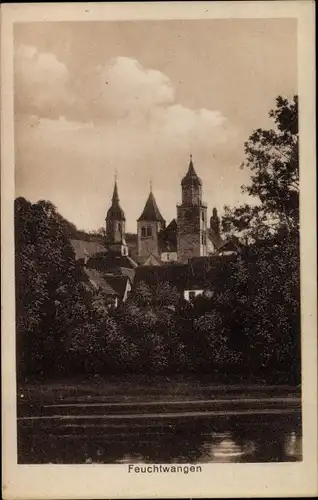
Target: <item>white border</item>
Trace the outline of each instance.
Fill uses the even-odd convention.
[[[1,102],[2,106],[1,121],[1,160],[2,268],[2,320],[3,468],[3,496],[7,499],[50,499],[109,498],[236,497],[313,496],[317,493],[317,312],[316,274],[315,163],[314,42],[314,1],[301,0],[297,1],[209,2],[164,2],[84,4],[9,4],[1,6],[1,77]],[[16,434],[15,354],[15,334],[13,224],[14,177],[13,116],[13,23],[33,21],[73,21],[153,19],[268,18],[279,18],[293,17],[298,19],[298,63],[301,141],[300,140],[301,228],[302,352],[303,408],[303,461],[298,463],[260,464],[202,464],[202,473],[168,475],[128,474],[126,465],[17,465]]]

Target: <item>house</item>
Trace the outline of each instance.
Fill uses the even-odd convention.
[[[200,295],[204,295],[207,297],[211,297],[220,290],[225,279],[229,276],[230,270],[229,263],[235,259],[236,255],[230,255],[224,256],[215,255],[212,257],[196,257],[189,260],[187,264],[173,263],[175,264],[165,264],[161,266],[140,266],[136,271],[134,289],[141,281],[154,290],[159,283],[167,282],[179,291],[180,297],[188,301],[192,300]]]
[[[105,274],[103,276],[108,285],[117,293],[118,297],[121,302],[125,302],[127,299],[132,288],[130,280],[128,276],[123,275]]]
[[[71,239],[70,242],[73,248],[75,255],[76,260],[84,263],[85,265],[90,256],[95,255],[99,253],[105,252],[106,249],[102,242],[92,241],[87,241],[79,239]]]
[[[236,238],[230,238],[230,239],[223,241],[221,245],[218,247],[217,251],[218,255],[226,256],[227,255],[233,255],[237,254],[241,246],[238,239]]]
[[[101,252],[89,258],[85,266],[91,269],[95,269],[101,272],[108,274],[127,276],[130,280],[131,284],[134,280],[135,274],[138,264],[132,259],[129,256],[120,254],[115,252],[114,253],[108,250],[108,251]]]
[[[110,274],[108,275],[101,272],[95,269],[90,269],[85,267],[84,271],[91,285],[96,292],[100,292],[105,299],[107,305],[114,307],[118,307],[119,303],[125,302],[126,301],[131,290],[131,284],[129,278],[125,276],[118,275],[118,276]]]
[[[112,249],[97,242],[93,242],[80,240],[71,240],[77,261],[83,264],[83,270],[87,277],[89,284],[95,291],[100,292],[105,299],[107,304],[116,307],[122,302],[126,301],[130,291],[135,277],[135,271],[138,266],[136,262],[127,255],[123,255],[122,248],[123,244],[120,245],[120,250]]]
[[[105,302],[110,306],[117,307],[119,300],[119,296],[117,292],[110,286],[99,271],[92,269],[84,268],[84,271],[88,279],[91,286],[93,287],[94,291],[101,293],[105,299]]]

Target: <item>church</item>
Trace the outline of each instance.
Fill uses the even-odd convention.
[[[218,273],[228,258],[237,252],[231,241],[223,239],[220,232],[220,222],[216,208],[213,208],[211,217],[208,221],[207,205],[202,200],[202,182],[194,167],[191,155],[188,168],[181,182],[181,204],[176,206],[176,217],[167,224],[159,208],[151,187],[148,197],[137,223],[137,234],[131,236],[135,238],[133,245],[127,242],[125,213],[120,203],[117,180],[115,181],[111,203],[106,216],[105,236],[95,241],[71,240],[76,258],[82,265],[88,284],[93,290],[101,292],[111,306],[117,306],[126,300],[133,287],[141,281],[153,287],[154,283],[168,281],[176,287],[185,300],[190,300],[208,290],[212,282],[216,282]]]
[[[135,258],[138,265],[160,265],[175,262],[184,264],[196,257],[207,257],[219,252],[224,243],[220,233],[220,221],[215,207],[208,225],[207,205],[202,201],[202,181],[196,172],[191,154],[187,172],[181,181],[182,203],[176,207],[177,217],[167,225],[165,220],[160,211],[151,187],[149,194],[142,212],[137,221],[137,252]],[[112,251],[119,253],[123,256],[127,256],[129,252],[125,237],[125,214],[119,203],[117,180],[115,180],[112,202],[106,217],[106,240],[108,248]]]

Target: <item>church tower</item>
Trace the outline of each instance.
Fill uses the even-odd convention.
[[[191,154],[188,170],[181,182],[182,192],[182,204],[177,206],[177,224],[178,228],[177,239],[177,243],[178,261],[186,263],[192,257],[207,256],[207,205],[202,202],[202,182],[195,171]]]
[[[218,237],[220,237],[220,219],[217,212],[217,209],[214,207],[212,211],[212,215],[210,219],[210,227]]]
[[[150,187],[150,192],[143,211],[137,222],[138,250],[138,257],[146,257],[151,254],[160,257],[159,240],[159,232],[165,228],[165,220],[161,214],[152,191]]]
[[[112,251],[120,255],[124,256],[128,255],[128,248],[126,244],[125,237],[125,215],[119,203],[119,199],[117,183],[117,179],[115,177],[115,181],[112,199],[112,203],[107,213],[106,220],[106,240],[108,248]]]

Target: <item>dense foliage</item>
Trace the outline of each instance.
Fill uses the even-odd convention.
[[[240,167],[249,170],[251,175],[251,184],[242,187],[242,191],[250,194],[252,203],[233,208],[225,207],[225,215],[222,221],[223,231],[233,235],[246,238],[247,241],[252,242],[262,239],[270,238],[274,235],[285,234],[293,235],[298,232],[299,220],[299,147],[298,124],[298,99],[295,95],[292,102],[279,96],[276,100],[276,108],[268,113],[273,122],[274,128],[269,130],[256,129],[245,144],[245,159]]]
[[[166,281],[150,288],[143,282],[138,283],[126,302],[115,309],[109,309],[102,294],[91,288],[81,266],[77,263],[70,241],[77,229],[64,220],[51,203],[44,201],[32,204],[23,198],[15,200],[16,260],[17,361],[19,381],[23,381],[30,377],[50,379],[62,376],[102,374],[161,373],[168,374],[183,373],[210,374],[228,378],[239,377],[243,380],[260,379],[298,383],[300,376],[300,304],[298,215],[297,98],[291,104],[279,97],[276,111],[270,112],[277,125],[277,131],[256,131],[246,144],[246,161],[253,173],[249,194],[259,197],[259,204],[229,210],[224,220],[230,232],[239,236],[242,227],[251,242],[242,247],[236,259],[229,262],[217,284],[211,282],[212,295],[200,296],[191,303],[183,300],[176,288]],[[251,220],[258,216],[261,231],[256,232]],[[280,157],[273,154],[273,147],[281,151]],[[279,192],[279,199],[273,194]]]

